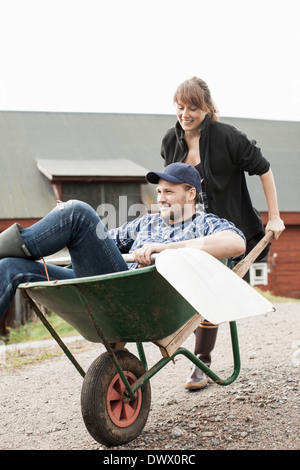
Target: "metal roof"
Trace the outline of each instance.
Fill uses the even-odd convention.
[[[66,165],[69,161],[71,170],[79,169],[83,162],[95,161],[95,168],[100,168],[99,162],[111,162],[113,168],[119,160],[127,160],[148,170],[163,170],[163,161],[160,155],[161,141],[166,131],[176,123],[176,115],[68,113],[0,111],[0,219],[31,218],[41,218],[52,209],[56,202],[50,182],[37,166],[37,161],[57,161],[57,171],[60,163]],[[300,211],[300,122],[296,122],[230,118],[224,118],[220,120],[230,123],[247,134],[249,138],[255,139],[266,157],[270,161],[276,181],[280,211]],[[261,211],[267,210],[259,178],[251,177],[248,182],[254,205]],[[65,166],[65,172],[70,170]]]
[[[264,155],[270,163],[276,185],[280,212],[300,212],[300,122],[292,121],[281,121],[227,118],[222,119],[247,134],[250,139],[254,139]],[[250,177],[246,174],[247,183],[253,204],[260,211],[267,211],[268,209],[259,177],[253,176]]]

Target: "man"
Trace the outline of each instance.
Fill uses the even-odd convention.
[[[224,219],[219,218],[211,214],[196,214],[196,204],[199,200],[199,195],[201,188],[201,182],[199,174],[192,165],[181,163],[173,163],[164,169],[163,173],[151,172],[146,175],[147,182],[157,184],[157,200],[159,207],[159,213],[150,217],[151,223],[160,231],[156,235],[152,229],[150,239],[144,240],[141,248],[136,247],[134,252],[137,262],[147,265],[151,263],[151,254],[160,252],[166,249],[175,249],[181,247],[194,247],[205,251],[217,258],[230,258],[239,256],[245,252],[245,242],[244,235],[231,223]],[[148,222],[150,216],[144,216],[144,220]],[[114,235],[118,241],[118,235]],[[137,223],[142,224],[138,219]]]
[[[190,165],[182,163],[171,164],[161,173],[151,172],[146,175],[146,180],[157,185],[157,199],[160,210],[160,214],[147,214],[108,232],[97,214],[88,204],[78,201],[71,201],[60,203],[45,217],[31,227],[23,229],[18,224],[14,224],[0,235],[0,319],[3,317],[15,293],[17,286],[21,283],[47,280],[46,273],[43,264],[36,261],[67,247],[71,257],[72,269],[49,265],[47,269],[50,280],[90,276],[103,274],[137,268],[141,265],[151,264],[151,254],[161,252],[162,250],[187,246],[201,249],[218,258],[232,258],[243,254],[245,249],[245,240],[243,234],[231,223],[210,214],[195,215],[195,202],[200,191],[200,174]],[[129,267],[125,262],[121,253],[134,253],[135,262]]]

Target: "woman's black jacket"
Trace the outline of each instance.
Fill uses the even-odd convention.
[[[259,213],[252,205],[247,186],[244,171],[252,175],[262,175],[269,170],[270,164],[264,157],[254,141],[250,141],[245,134],[239,131],[231,125],[218,121],[212,121],[207,114],[202,124],[201,130],[200,147],[201,162],[209,212],[233,222],[245,235],[247,241],[255,237],[261,238],[264,233],[262,221]],[[175,162],[183,162],[187,156],[188,148],[184,138],[184,133],[178,121],[175,126],[168,131],[163,139],[161,147],[161,154],[165,161],[165,166]]]

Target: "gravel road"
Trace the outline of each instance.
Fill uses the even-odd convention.
[[[300,450],[300,431],[299,424],[300,410],[299,381],[300,361],[300,302],[276,303],[276,312],[238,322],[238,328],[242,368],[238,379],[231,385],[223,387],[211,382],[206,389],[196,392],[184,391],[183,384],[191,366],[184,356],[178,356],[175,364],[170,363],[151,379],[152,404],[147,423],[142,433],[134,441],[113,450],[225,450]],[[2,366],[0,370],[0,450],[107,450],[94,441],[85,428],[81,415],[80,403],[81,377],[67,358],[63,355],[29,365],[7,370],[4,366],[5,358],[2,353]],[[232,357],[229,327],[225,324],[220,326],[217,343],[214,351],[212,369],[224,379],[232,374]],[[85,370],[105,348],[81,340],[77,342],[74,354]],[[161,357],[157,347],[149,343],[145,347],[148,364],[153,364]],[[193,349],[193,336],[183,346]],[[133,343],[127,348],[135,354],[137,349]]]

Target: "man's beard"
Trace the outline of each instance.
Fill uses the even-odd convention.
[[[166,206],[171,209],[165,213],[162,210],[162,208],[160,208],[160,214],[163,220],[167,223],[173,224],[177,221],[185,220],[184,219],[184,208],[185,207],[178,203],[171,205],[172,206],[168,205]]]

